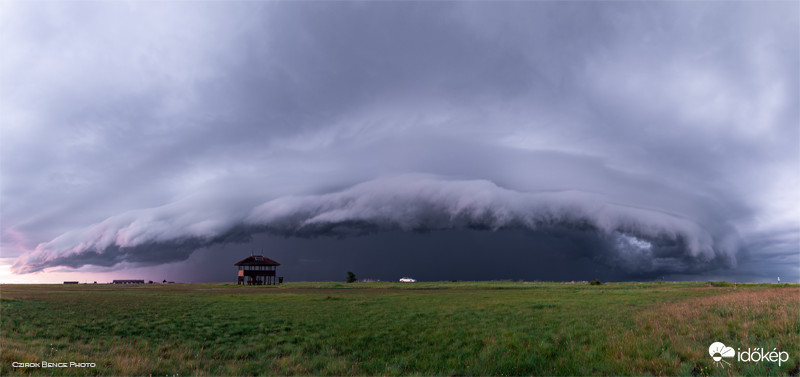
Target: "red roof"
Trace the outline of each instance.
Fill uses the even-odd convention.
[[[262,255],[252,255],[234,264],[236,266],[252,266],[256,265],[277,266],[281,264]]]

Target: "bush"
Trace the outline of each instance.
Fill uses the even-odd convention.
[[[594,280],[593,280],[588,284],[593,285],[601,285],[603,284],[600,280],[596,279]]]
[[[346,282],[348,283],[352,283],[357,281],[356,277],[354,273],[350,271],[347,272],[347,277]]]

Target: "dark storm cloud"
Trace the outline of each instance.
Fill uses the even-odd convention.
[[[778,261],[798,255],[798,81],[798,4],[784,3],[448,3],[319,3],[53,3],[44,8],[18,3],[5,6],[0,41],[6,51],[0,65],[2,128],[2,232],[4,256],[17,256],[15,271],[30,272],[58,266],[154,265],[183,260],[199,248],[248,241],[257,233],[310,237],[425,231],[485,230],[495,235],[513,229],[536,233],[529,243],[554,232],[583,246],[591,259],[628,274],[699,273],[761,259],[765,274],[787,268]],[[547,253],[567,253],[564,247],[549,247]]]
[[[24,273],[55,266],[91,264],[111,266],[122,261],[157,264],[187,257],[194,249],[220,243],[249,240],[250,233],[266,232],[304,237],[324,235],[345,236],[392,230],[423,231],[454,229],[474,229],[493,230],[517,228],[546,232],[571,230],[575,238],[593,238],[596,250],[609,250],[601,260],[630,272],[685,270],[711,264],[735,265],[735,255],[738,251],[738,237],[732,227],[726,226],[721,218],[703,225],[676,212],[637,206],[631,197],[626,204],[615,203],[609,196],[573,190],[527,193],[505,189],[485,180],[449,180],[442,177],[425,175],[402,175],[370,181],[336,193],[321,195],[283,196],[237,214],[230,204],[221,209],[197,200],[143,211],[134,211],[112,217],[89,229],[68,233],[37,248],[36,252],[21,257],[15,267]]]

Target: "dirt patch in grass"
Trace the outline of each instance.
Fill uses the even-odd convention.
[[[657,340],[655,345],[643,345],[639,347],[657,347],[666,362],[678,368],[675,372],[679,374],[692,374],[700,369],[709,373],[730,375],[747,374],[762,375],[779,373],[784,374],[798,368],[800,341],[800,287],[747,290],[731,288],[727,293],[690,299],[676,302],[662,303],[642,312],[637,318],[638,336]],[[746,363],[733,361],[731,365],[724,369],[714,364],[707,352],[709,344],[719,341],[729,346],[742,349],[753,348],[776,349],[790,352],[790,361],[779,366],[775,363]]]

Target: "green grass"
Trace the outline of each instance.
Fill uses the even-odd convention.
[[[247,287],[228,284],[190,284],[123,286],[97,285],[5,285],[0,288],[0,375],[522,375],[797,375],[800,370],[800,288],[797,284],[639,283],[532,283],[501,281],[491,282],[421,283],[290,283],[275,287]],[[774,347],[790,352],[790,360],[778,368],[777,364],[733,362],[724,369],[714,365],[706,350],[714,340],[736,347]],[[97,368],[11,368],[11,362],[95,362]]]

